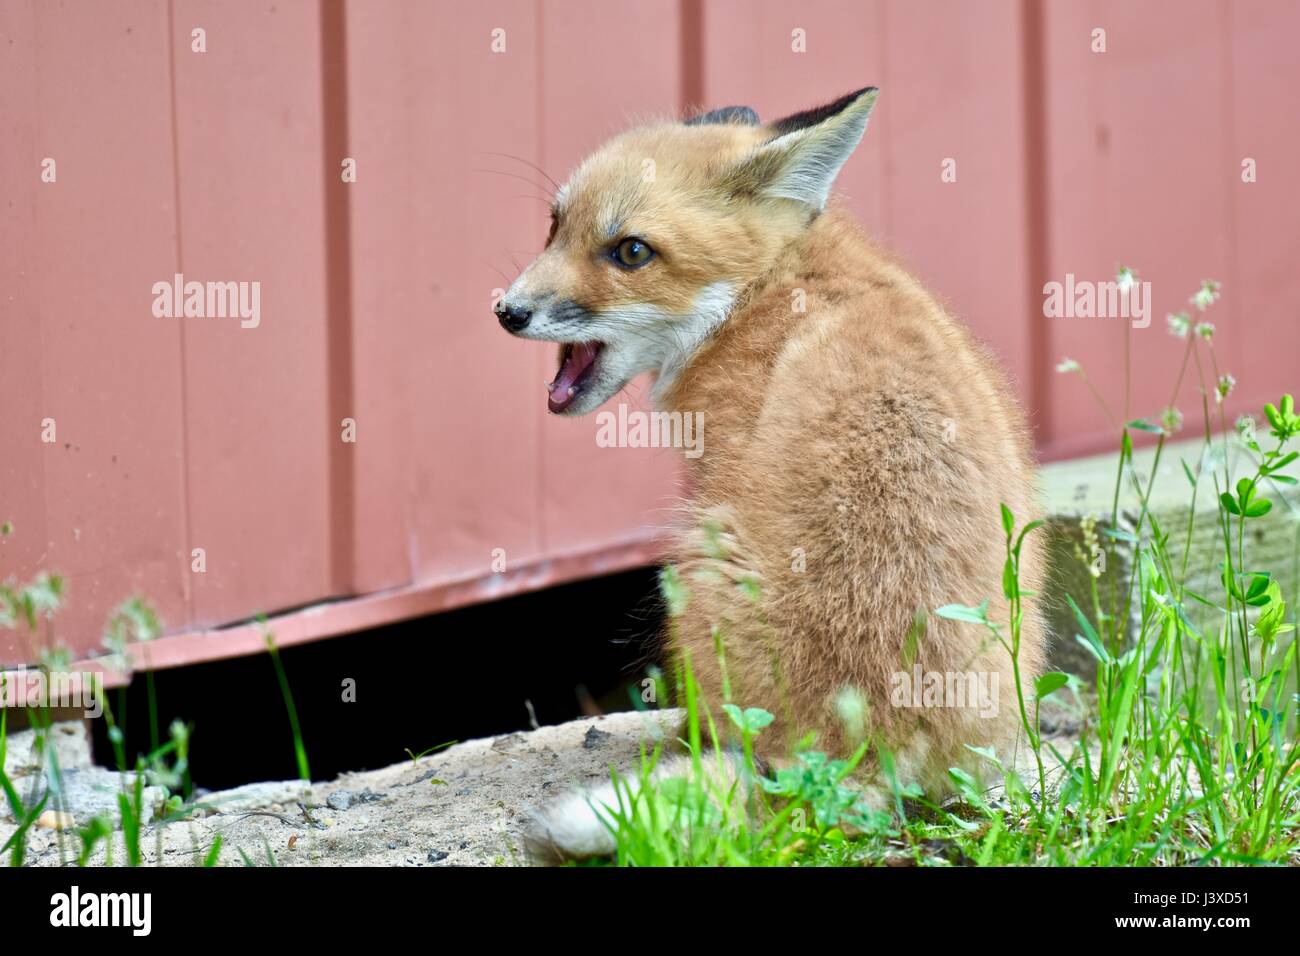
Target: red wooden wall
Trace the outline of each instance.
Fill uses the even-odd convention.
[[[1180,355],[1163,324],[1205,276],[1224,281],[1224,299],[1215,309],[1220,359],[1241,383],[1230,410],[1254,409],[1297,381],[1300,127],[1292,99],[1300,81],[1300,2],[1287,0],[1034,3],[811,0],[277,0],[270,2],[0,0],[0,513],[15,529],[0,545],[0,578],[56,569],[69,579],[69,605],[54,635],[80,655],[95,653],[106,612],[135,592],[157,605],[169,633],[150,650],[149,664],[164,666],[258,649],[255,628],[210,629],[281,610],[276,635],[285,644],[651,560],[655,529],[677,493],[672,451],[597,448],[594,421],[548,419],[539,383],[553,372],[552,348],[506,338],[489,312],[494,297],[544,239],[546,173],[560,181],[585,152],[628,122],[697,105],[749,104],[771,119],[872,82],[884,91],[866,139],[840,180],[843,199],[1001,354],[1033,415],[1044,458],[1106,449],[1114,437],[1077,382],[1052,371],[1063,354],[1082,361],[1102,389],[1123,396],[1122,322],[1044,320],[1041,285],[1066,274],[1106,280],[1122,262],[1153,283],[1154,323],[1131,333],[1133,416],[1160,411]],[[263,320],[255,330],[229,320],[154,318],[151,285],[180,271],[187,279],[261,282]],[[0,664],[30,660],[31,650],[0,630]],[[1258,182],[1241,182],[1242,158],[1257,160]],[[356,419],[357,443],[340,441],[341,419]],[[341,182],[343,158],[356,159],[357,182]],[[57,161],[57,182],[40,181],[44,158]],[[191,51],[192,29],[206,30],[207,52]],[[957,160],[957,182],[940,180],[945,158]],[[1096,27],[1107,30],[1107,52],[1091,52]],[[56,420],[57,442],[41,441],[43,419]],[[207,571],[191,571],[192,549],[205,549]],[[804,30],[806,53],[792,50],[793,30]],[[493,549],[504,549],[507,571],[493,570]]]

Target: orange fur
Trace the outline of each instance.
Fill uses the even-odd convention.
[[[905,754],[924,737],[928,751],[915,777],[929,787],[942,786],[948,766],[970,763],[963,745],[996,745],[1004,755],[1019,727],[1009,656],[978,627],[932,617],[914,658],[923,671],[997,673],[1001,707],[992,720],[967,710],[890,707],[891,675],[907,669],[903,646],[916,609],[990,600],[990,619],[1006,622],[1000,504],[1005,502],[1023,522],[1038,516],[1030,444],[1022,413],[991,358],[908,273],[876,249],[846,216],[835,211],[819,217],[781,256],[663,398],[668,409],[705,411],[708,433],[704,454],[693,463],[693,506],[700,524],[684,533],[675,558],[691,594],[677,633],[710,700],[721,698],[721,676],[713,650],[712,627],[721,624],[735,700],[772,709],[779,722],[759,740],[776,756],[810,729],[818,733],[818,746],[843,755],[846,748],[833,700],[846,686],[865,693],[871,728],[883,742]],[[1043,628],[1032,610],[1025,619],[1021,666],[1029,686],[1043,664]],[[1025,546],[1026,589],[1035,589],[1041,573],[1041,557],[1031,537]],[[756,579],[761,595],[755,604],[742,599],[734,581]],[[700,529],[711,521],[723,530],[724,556]],[[807,312],[793,314],[789,303],[796,288],[807,295]],[[795,571],[795,548],[806,552],[806,569]]]

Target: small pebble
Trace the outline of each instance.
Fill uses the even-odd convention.
[[[428,850],[427,858],[428,862],[433,863],[439,862],[445,859],[449,856],[449,852],[433,849]]]
[[[355,796],[351,791],[345,790],[340,790],[328,795],[326,802],[328,807],[334,810],[341,811],[347,810],[352,806]]]
[[[63,811],[48,810],[39,815],[36,825],[41,828],[53,830],[65,830],[75,828],[75,820],[71,814]]]

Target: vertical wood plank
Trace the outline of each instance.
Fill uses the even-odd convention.
[[[256,328],[243,328],[237,319],[181,319],[186,389],[191,547],[206,549],[207,571],[193,576],[196,623],[207,625],[310,602],[331,593],[329,443],[340,440],[338,424],[328,420],[326,267],[322,170],[321,38],[318,3],[298,0],[257,7],[193,0],[176,0],[172,42],[175,60],[181,232],[180,267],[187,280],[260,282],[262,319]],[[191,52],[192,29],[206,29],[207,53]]]
[[[492,312],[494,290],[506,287],[538,235],[544,235],[545,206],[532,163],[537,163],[537,12],[529,0],[497,3],[410,5],[402,50],[408,83],[405,91],[410,141],[408,181],[411,235],[407,282],[413,294],[409,349],[414,531],[412,545],[417,581],[451,581],[490,575],[493,548],[504,549],[508,569],[539,558],[537,420],[531,411],[543,395],[535,363],[535,344],[511,339],[500,328]]]
[[[1212,0],[1126,4],[1098,0],[1090,3],[1045,5],[1044,24],[1049,87],[1047,97],[1050,279],[1112,280],[1119,264],[1136,269],[1141,280],[1151,282],[1152,312],[1150,328],[1128,330],[1128,322],[1114,318],[1044,318],[1053,360],[1066,356],[1079,361],[1107,400],[1116,419],[1158,415],[1168,403],[1182,355],[1182,345],[1168,336],[1165,315],[1188,308],[1187,298],[1206,276],[1233,286],[1229,229],[1231,181],[1219,145],[1227,140],[1227,87],[1218,4]],[[1051,457],[1114,448],[1118,426],[1107,422],[1076,377],[1056,376],[1047,433],[1039,437]],[[1241,302],[1228,296],[1213,311],[1220,356],[1233,353]],[[1190,380],[1180,395],[1189,422],[1199,424],[1199,403]],[[1124,344],[1127,335],[1132,351],[1131,397],[1126,412]],[[1106,29],[1106,53],[1091,52],[1093,28]]]
[[[4,271],[16,281],[3,283],[4,356],[0,358],[4,400],[0,440],[0,506],[15,523],[13,540],[0,547],[0,575],[57,571],[68,579],[68,608],[56,618],[55,638],[78,655],[97,648],[108,611],[135,592],[147,595],[170,627],[186,626],[181,388],[178,329],[171,321],[152,316],[152,285],[176,269],[166,4],[143,2],[90,5],[8,4],[3,14],[5,129],[4,174],[5,190]],[[56,161],[57,181],[39,183],[40,163],[46,156]],[[54,419],[57,442],[41,444],[41,418]]]
[[[428,122],[428,115],[416,106],[427,106],[431,91],[414,87],[408,74],[408,55],[415,55],[426,40],[410,28],[412,5],[396,0],[346,6],[347,140],[325,158],[325,190],[349,208],[352,322],[350,348],[353,382],[353,414],[363,430],[356,445],[349,447],[354,462],[353,539],[352,571],[355,591],[364,593],[411,582],[414,572],[410,533],[413,520],[411,418],[419,413],[412,405],[413,342],[424,341],[419,326],[429,324],[432,312],[428,286],[412,267],[413,220],[410,190],[421,168],[411,149],[413,125]],[[356,161],[357,181],[344,183],[341,164],[346,156]]]
[[[1300,167],[1300,124],[1296,120],[1295,92],[1300,86],[1300,58],[1294,50],[1294,38],[1300,34],[1300,2],[1273,0],[1250,0],[1222,5],[1231,75],[1227,105],[1232,137],[1223,150],[1223,175],[1231,184],[1234,216],[1231,235],[1235,282],[1222,293],[1238,315],[1237,353],[1234,357],[1243,409],[1263,421],[1259,413],[1264,401],[1276,402],[1284,391],[1294,394],[1300,386],[1300,260],[1300,188],[1295,177]],[[1242,182],[1242,161],[1247,158],[1255,160],[1256,182]]]
[[[36,9],[34,3],[0,5],[0,42],[6,45],[0,60],[0,137],[7,145],[0,153],[0,289],[0,408],[0,522],[13,522],[14,533],[0,537],[0,580],[18,577],[43,564],[47,549],[44,471],[46,448],[40,441],[40,423],[45,416],[43,394],[43,357],[37,250],[34,241],[40,187],[41,161],[45,155],[38,124]],[[31,651],[18,633],[0,629],[0,666],[25,663]]]

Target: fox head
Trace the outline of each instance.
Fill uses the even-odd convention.
[[[619,134],[586,159],[554,196],[550,233],[543,251],[514,281],[494,309],[503,328],[517,336],[560,343],[559,371],[547,387],[550,412],[577,415],[594,410],[642,372],[657,372],[656,394],[660,396],[706,338],[725,320],[739,292],[772,268],[783,250],[824,209],[836,175],[862,137],[878,91],[867,87],[829,104],[764,125],[749,107],[727,107],[685,121],[638,128]]]

